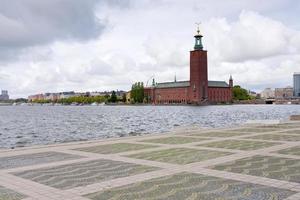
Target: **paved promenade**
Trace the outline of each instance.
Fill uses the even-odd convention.
[[[287,122],[275,125],[254,125],[231,129],[195,129],[179,130],[170,134],[132,137],[84,142],[32,147],[13,150],[0,150],[0,200],[151,200],[213,200],[300,200],[300,123]]]

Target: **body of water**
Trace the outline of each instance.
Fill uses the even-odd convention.
[[[176,127],[185,126],[214,127],[230,127],[243,124],[249,120],[284,120],[293,114],[300,114],[300,106],[294,105],[229,105],[225,106],[0,106],[0,148],[10,148],[28,146],[39,144],[49,144],[114,137],[119,137],[131,135],[150,134],[166,132],[171,130]]]

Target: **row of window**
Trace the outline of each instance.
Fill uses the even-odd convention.
[[[180,100],[160,100],[156,103],[161,104],[185,104],[186,102],[186,100],[184,99]]]

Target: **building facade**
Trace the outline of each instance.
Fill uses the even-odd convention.
[[[275,88],[275,98],[278,99],[283,99],[292,98],[293,96],[293,87],[289,87],[289,86],[285,88]]]
[[[0,100],[3,101],[9,100],[9,98],[8,91],[6,90],[2,90],[0,96]]]
[[[157,104],[192,104],[201,105],[211,103],[228,103],[232,101],[232,94],[233,80],[230,75],[229,85],[224,81],[208,81],[208,70],[207,55],[207,51],[203,50],[202,39],[203,36],[200,33],[199,28],[195,36],[195,43],[194,50],[190,51],[190,81],[176,81],[176,79],[172,82],[157,83],[153,80],[152,86],[144,89],[146,97],[150,103]]]
[[[294,86],[294,90],[293,93],[294,97],[300,97],[300,73],[294,73],[293,80],[294,85],[292,86]]]
[[[273,89],[269,88],[265,88],[261,93],[260,95],[262,99],[266,99],[275,98],[275,91]]]

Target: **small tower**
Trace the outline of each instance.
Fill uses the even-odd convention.
[[[195,36],[194,35],[195,39],[195,43],[194,50],[203,50],[202,37],[203,37],[200,32],[199,23],[198,25],[197,32]]]
[[[154,88],[155,84],[155,79],[153,77],[152,81],[152,85]]]
[[[177,82],[176,74],[175,73],[174,82]]]
[[[230,74],[229,85],[232,89],[233,85],[233,80],[232,75],[231,76]]]

